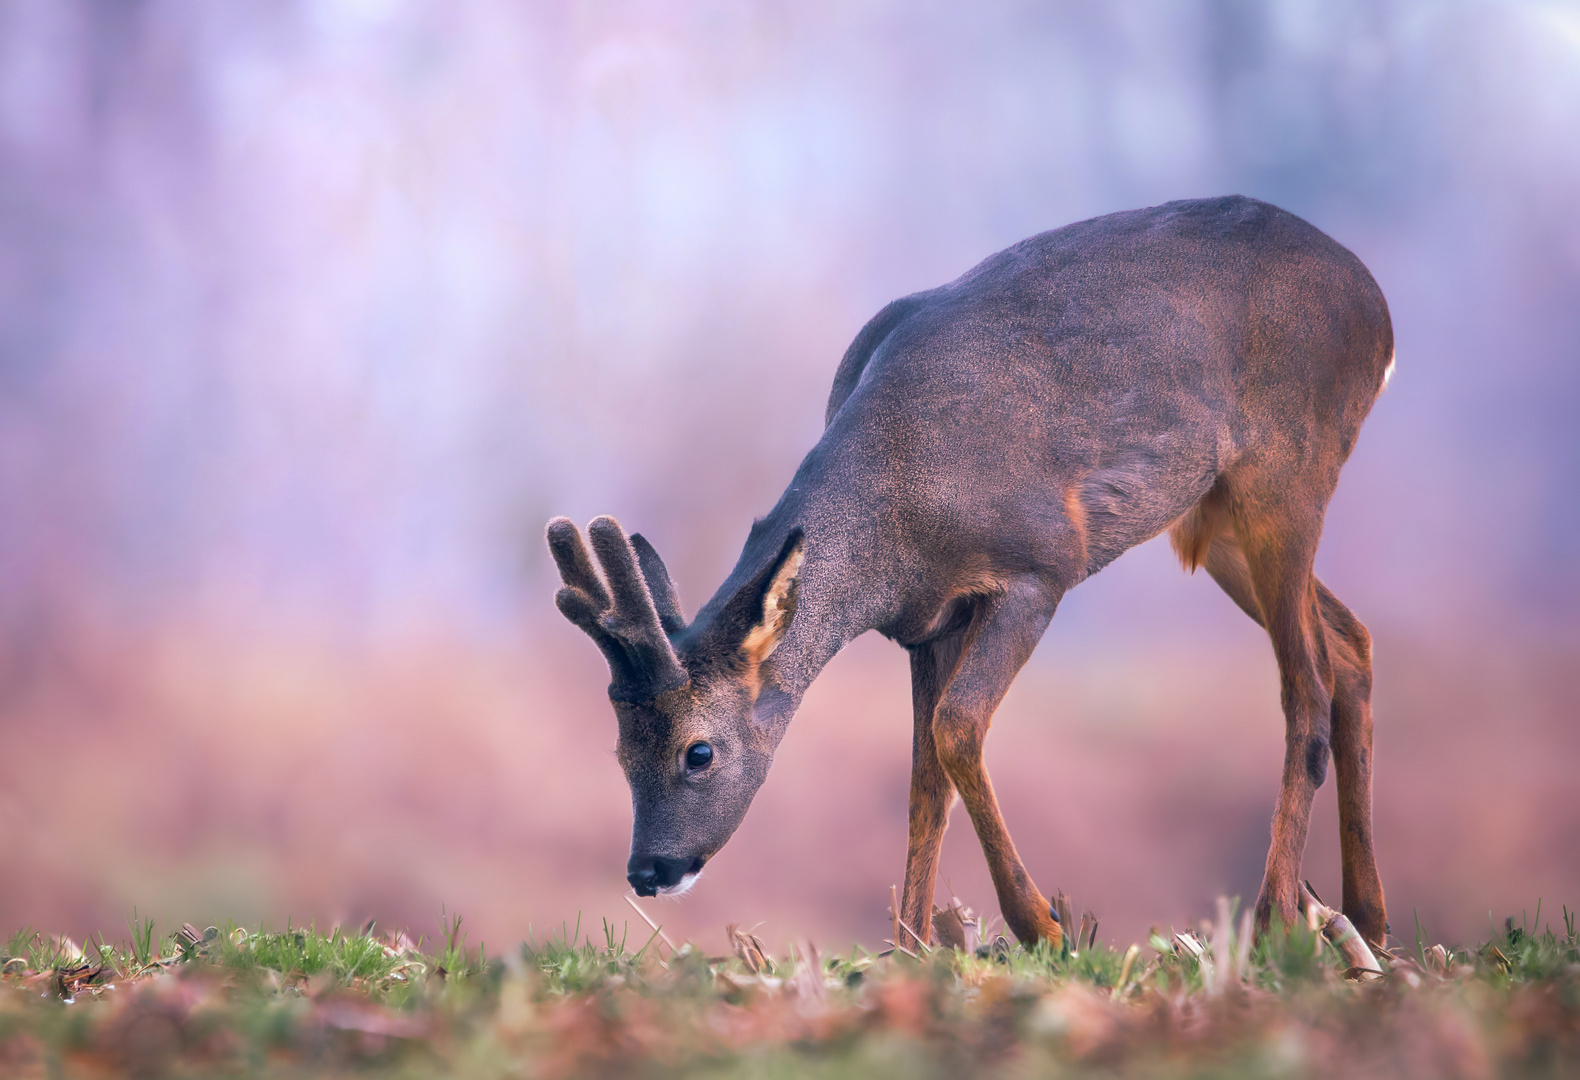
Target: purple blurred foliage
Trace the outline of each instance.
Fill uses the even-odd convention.
[[[133,902],[177,916],[391,913],[412,920],[443,899],[498,935],[618,899],[626,811],[596,653],[553,610],[542,523],[610,511],[657,542],[692,607],[709,593],[817,435],[833,366],[856,329],[888,299],[950,279],[1009,242],[1086,216],[1182,197],[1243,191],[1302,214],[1362,256],[1391,300],[1400,360],[1334,500],[1318,569],[1378,637],[1379,826],[1397,929],[1412,905],[1467,935],[1488,903],[1575,900],[1580,871],[1554,847],[1580,842],[1572,684],[1580,612],[1580,14],[1563,3],[1275,2],[517,4],[460,0],[0,0],[0,738],[18,782],[0,794],[0,860],[32,883],[0,891],[0,922],[113,928]],[[1116,930],[1202,908],[1218,888],[1255,891],[1281,742],[1271,658],[1256,629],[1155,541],[1070,596],[995,734],[1017,749],[999,784],[1043,884],[1107,903]],[[864,641],[812,698],[732,862],[675,919],[751,922],[761,908],[789,932],[876,936],[902,854],[908,706],[898,651]],[[979,908],[990,896],[962,818],[947,855]],[[60,774],[89,776],[84,805],[57,793]],[[1311,858],[1331,870],[1334,845],[1321,819]],[[872,821],[872,837],[841,849],[850,816]],[[834,784],[811,747],[849,760]]]

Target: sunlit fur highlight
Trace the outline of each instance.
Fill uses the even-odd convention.
[[[1205,563],[1208,551],[1215,536],[1231,528],[1229,513],[1217,486],[1170,526],[1168,532],[1171,545],[1185,570],[1192,573]]]
[[[761,622],[749,631],[740,648],[750,665],[755,666],[766,660],[778,644],[789,624],[789,620],[794,611],[796,587],[805,547],[797,546],[789,555],[776,573],[764,597],[764,607]]]

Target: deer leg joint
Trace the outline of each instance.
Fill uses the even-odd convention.
[[[974,769],[981,761],[983,748],[983,732],[975,717],[942,705],[934,716],[933,733],[939,761],[958,784],[962,770]]]
[[[1320,788],[1325,780],[1330,751],[1329,740],[1321,735],[1312,735],[1307,738],[1305,764],[1307,776],[1314,788]]]

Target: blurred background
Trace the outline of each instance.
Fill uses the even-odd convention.
[[[1395,934],[1468,939],[1508,913],[1580,901],[1580,433],[1580,8],[1572,3],[1250,0],[947,4],[900,2],[505,3],[476,0],[0,0],[0,927],[121,934],[133,907],[162,923],[378,921],[431,932],[442,904],[493,946],[567,923],[623,922],[629,814],[600,654],[556,612],[542,526],[550,515],[614,513],[662,550],[691,611],[707,598],[814,441],[836,361],[861,324],[889,299],[943,282],[1023,236],[1094,215],[1178,198],[1245,192],[1301,214],[1361,256],[1390,298],[1399,369],[1368,423],[1330,511],[1318,570],[1375,634],[1377,843]],[[1204,576],[1185,576],[1160,538],[1073,592],[997,717],[988,755],[1010,826],[1041,888],[1066,890],[1118,941],[1208,914],[1216,894],[1255,896],[1283,752],[1276,675],[1267,639]],[[837,948],[887,937],[888,886],[903,874],[910,717],[904,652],[869,634],[837,658],[811,692],[746,823],[687,898],[646,904],[671,932],[720,951],[726,920]],[[957,808],[939,891],[997,913],[979,848]],[[1333,781],[1321,791],[1305,868],[1321,893],[1338,901]]]

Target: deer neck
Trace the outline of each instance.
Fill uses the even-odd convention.
[[[870,554],[886,548],[872,543],[846,513],[822,513],[815,499],[801,500],[793,488],[769,516],[755,523],[736,569],[699,616],[699,622],[774,555],[792,529],[800,526],[807,534],[806,552],[796,590],[795,611],[788,631],[757,672],[758,691],[753,717],[776,746],[794,715],[805,692],[827,663],[849,642],[866,631],[886,625],[896,606],[891,574],[885,573],[885,561]]]

